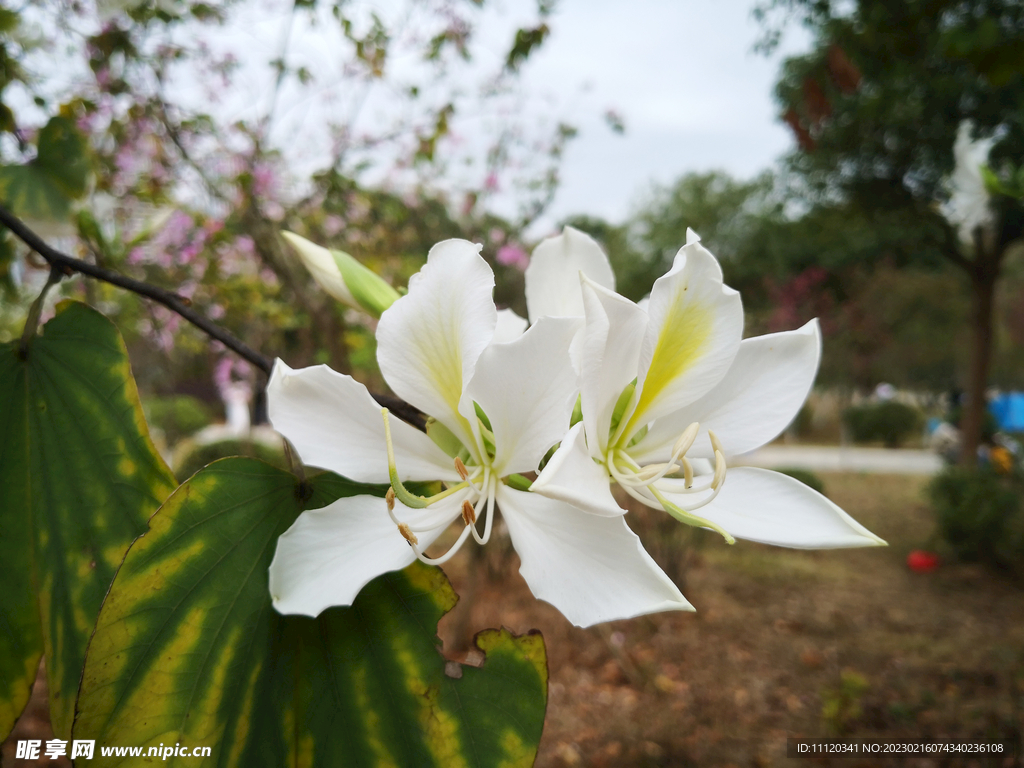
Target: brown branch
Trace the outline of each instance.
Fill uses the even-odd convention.
[[[172,292],[73,257],[52,248],[44,240],[4,207],[0,204],[0,222],[12,232],[30,248],[52,265],[63,269],[67,275],[76,272],[114,285],[156,301],[179,315],[213,338],[219,341],[262,371],[269,377],[273,366],[273,361],[250,347],[190,307],[188,300]]]
[[[66,274],[79,273],[117,286],[160,303],[230,349],[265,373],[269,379],[273,366],[273,360],[256,351],[190,307],[190,302],[177,294],[65,254],[53,248],[6,208],[0,205],[0,222],[55,269],[60,269]],[[425,417],[419,410],[397,397],[370,392],[371,396],[381,405],[387,408],[398,417],[421,430],[425,430]]]

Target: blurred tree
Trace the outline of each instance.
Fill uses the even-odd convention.
[[[371,330],[320,292],[277,234],[286,227],[310,235],[323,245],[344,249],[398,282],[419,268],[431,244],[454,235],[475,237],[494,247],[515,246],[522,231],[551,201],[562,151],[574,130],[552,118],[552,110],[526,110],[519,74],[547,35],[551,1],[537,2],[534,26],[507,30],[507,57],[477,44],[473,33],[489,11],[478,0],[403,0],[384,9],[330,0],[207,3],[188,0],[98,0],[94,3],[47,0],[0,11],[0,163],[0,201],[37,225],[47,216],[62,228],[48,233],[76,236],[79,255],[178,292],[255,347],[288,355],[295,365],[322,361],[346,372],[354,363],[374,368]],[[87,298],[117,318],[140,365],[139,380],[167,393],[217,367],[221,353],[172,313],[104,286],[86,283]],[[15,260],[13,246],[0,240],[0,275],[29,294],[44,268],[27,253]],[[252,45],[254,15],[274,20],[276,44]],[[500,192],[518,213],[503,221],[486,210]],[[162,356],[175,373],[148,377],[145,363]],[[499,278],[521,281],[521,269],[498,265]]]
[[[800,147],[790,158],[790,166],[806,181],[812,204],[833,207],[840,204],[863,212],[866,217],[903,221],[922,233],[922,240],[965,273],[971,284],[972,313],[967,384],[968,400],[963,421],[963,461],[973,464],[980,435],[993,341],[994,295],[1005,255],[1024,227],[1019,170],[1024,154],[1024,5],[1014,0],[858,0],[852,3],[829,0],[775,0],[756,10],[767,30],[761,47],[770,51],[778,41],[783,23],[796,17],[815,36],[811,53],[785,60],[776,93]],[[947,181],[954,168],[954,144],[964,121],[973,123],[975,134],[994,138],[988,187],[994,195],[992,228],[975,227],[965,239],[940,211],[939,204],[951,196]],[[782,25],[773,21],[782,12]]]

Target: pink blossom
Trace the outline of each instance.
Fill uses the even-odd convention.
[[[328,237],[332,237],[340,232],[345,227],[345,221],[339,215],[330,214],[325,217],[323,228],[324,232]]]
[[[253,191],[254,195],[261,198],[271,196],[277,188],[277,177],[273,168],[268,165],[262,164],[256,166],[253,172]]]
[[[507,266],[513,266],[518,269],[525,271],[529,263],[529,258],[526,252],[517,246],[513,245],[504,245],[498,251],[496,257],[497,263]]]

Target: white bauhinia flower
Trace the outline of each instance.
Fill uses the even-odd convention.
[[[754,450],[777,436],[794,418],[810,391],[819,364],[821,340],[816,320],[797,330],[742,340],[743,314],[739,294],[723,284],[721,266],[689,230],[686,245],[678,252],[671,270],[654,284],[646,310],[582,275],[585,321],[580,352],[582,421],[571,429],[530,490],[603,515],[616,505],[609,488],[612,480],[644,505],[662,509],[683,522],[719,531],[730,542],[736,537],[788,547],[811,548],[853,547],[885,544],[833,503],[800,482],[781,474],[754,468],[727,469],[726,457]],[[705,460],[714,461],[714,470],[701,475]]]
[[[991,195],[985,183],[982,167],[988,163],[989,155],[995,142],[994,137],[975,140],[971,139],[972,125],[971,121],[962,121],[954,145],[955,168],[947,183],[950,197],[940,209],[945,218],[955,227],[962,242],[968,245],[973,245],[976,230],[980,227],[984,231],[992,227],[995,221],[995,213],[990,204]]]
[[[279,612],[316,615],[329,606],[350,604],[363,585],[381,573],[404,567],[417,558],[428,563],[442,563],[472,536],[481,545],[491,536],[496,508],[500,510],[522,563],[521,572],[536,597],[552,603],[572,622],[581,626],[663,610],[693,610],[679,591],[648,555],[617,507],[584,511],[561,501],[526,492],[529,482],[520,473],[533,471],[565,432],[577,395],[577,377],[566,352],[583,319],[568,317],[540,319],[523,333],[516,327],[502,331],[492,296],[494,277],[475,244],[454,239],[434,246],[423,269],[410,280],[408,293],[382,315],[377,330],[379,368],[395,394],[430,416],[427,435],[400,421],[387,418],[362,384],[322,366],[293,371],[278,360],[268,387],[269,416],[275,428],[291,441],[306,464],[333,470],[359,483],[392,483],[387,500],[368,496],[342,499],[323,509],[303,513],[281,538],[270,571],[270,592]],[[423,552],[455,520],[464,525],[456,544],[438,559],[427,557]],[[430,499],[410,494],[403,483],[441,480],[448,487]]]
[[[562,234],[544,239],[534,250],[528,267],[525,273],[525,292],[529,321],[535,322],[542,317],[582,317],[584,313],[583,299],[578,277],[581,272],[597,284],[611,290],[615,289],[615,278],[607,257],[597,243],[589,235],[567,225]]]

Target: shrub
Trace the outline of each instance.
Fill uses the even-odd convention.
[[[921,412],[912,406],[892,401],[848,407],[843,414],[843,421],[850,431],[853,442],[865,442],[882,441],[886,447],[896,448],[920,431],[923,422]]]
[[[144,403],[149,423],[163,431],[168,444],[173,445],[183,438],[195,433],[213,421],[213,415],[208,405],[197,398],[186,395],[175,395],[166,397],[149,397]]]
[[[1024,573],[1024,507],[1021,500],[1024,493],[1024,479],[1019,472],[1000,474],[989,467],[971,468],[953,466],[946,469],[932,480],[926,490],[936,515],[939,532],[958,558],[965,561],[977,561],[1020,574]]]

